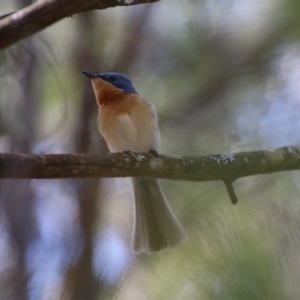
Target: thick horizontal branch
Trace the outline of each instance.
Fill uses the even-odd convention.
[[[222,180],[229,183],[240,177],[284,171],[295,170],[300,169],[300,147],[286,147],[268,151],[259,151],[212,155],[199,157],[168,156],[162,155],[131,153],[117,153],[104,155],[90,154],[49,154],[45,155],[27,154],[18,154],[4,153],[0,154],[0,178],[73,178],[96,177],[149,177],[166,178],[176,180],[201,181]]]
[[[121,6],[125,6],[146,3],[155,2],[159,0],[45,0],[41,1],[36,1],[32,4],[12,14],[9,14],[4,18],[0,20],[0,49],[8,46],[43,29],[61,19],[85,11],[96,9],[104,9],[110,7]]]

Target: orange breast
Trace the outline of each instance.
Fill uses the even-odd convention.
[[[137,152],[148,152],[150,149],[159,150],[159,132],[155,112],[151,106],[137,95],[129,95],[123,94],[122,98],[117,101],[100,106],[99,111],[99,130],[104,137],[111,152],[125,151],[127,150]]]
[[[159,133],[155,109],[151,105],[136,94],[124,94],[122,90],[115,87],[109,83],[101,79],[96,78],[92,80],[93,89],[96,97],[99,110],[99,116],[98,123],[99,129],[105,140],[111,152],[127,151],[126,150],[138,152],[148,152],[150,149],[159,150]]]

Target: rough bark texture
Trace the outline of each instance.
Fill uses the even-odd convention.
[[[135,153],[117,153],[104,155],[90,154],[49,154],[45,155],[4,153],[0,154],[0,178],[37,178],[41,179],[50,178],[76,178],[99,177],[151,177],[164,178],[176,180],[201,181],[222,180],[231,182],[240,177],[284,171],[295,170],[300,169],[300,147],[285,147],[277,149],[227,154],[221,154],[198,157],[171,156]]]

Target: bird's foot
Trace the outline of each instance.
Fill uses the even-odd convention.
[[[159,155],[157,151],[153,149],[150,149],[149,153],[156,157],[160,156]]]

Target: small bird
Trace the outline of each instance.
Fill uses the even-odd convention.
[[[108,146],[110,152],[122,152],[127,151],[145,153],[153,151],[158,153],[160,146],[160,132],[158,126],[157,115],[154,106],[145,100],[138,94],[129,78],[122,74],[114,72],[106,73],[93,73],[86,71],[81,72],[91,80],[99,111],[98,122],[98,127]],[[138,254],[144,252],[149,253],[158,251],[161,249],[176,245],[186,238],[184,230],[173,212],[162,191],[162,190],[156,178],[140,178],[137,177],[132,179],[134,189],[135,203],[134,226],[132,244],[132,251]]]

